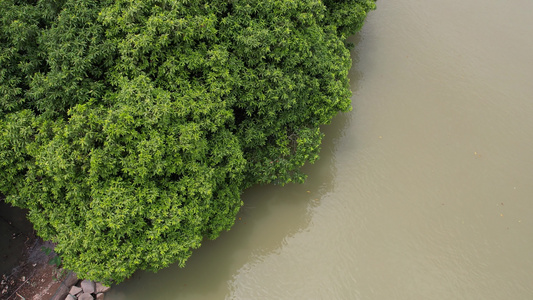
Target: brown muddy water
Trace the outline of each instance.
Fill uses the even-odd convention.
[[[354,63],[351,73],[354,111],[339,116],[323,129],[326,134],[320,162],[305,168],[310,177],[305,184],[282,187],[265,186],[248,189],[243,196],[245,204],[233,229],[214,241],[208,241],[195,252],[184,269],[174,266],[156,273],[140,272],[105,295],[107,300],[156,299],[406,299],[533,299],[533,0],[452,0],[446,1],[380,0],[376,11],[371,13],[361,33],[352,39],[357,44],[352,53]]]

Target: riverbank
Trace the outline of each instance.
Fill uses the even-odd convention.
[[[54,244],[43,240],[36,236],[31,224],[26,217],[26,211],[9,205],[0,198],[0,254],[3,262],[0,269],[2,273],[0,285],[0,300],[60,300],[69,299],[69,293],[77,298],[71,297],[70,299],[97,299],[102,300],[109,288],[99,283],[78,280],[75,274],[59,267],[55,263]]]
[[[0,269],[1,274],[0,291],[0,299],[12,300],[17,299],[35,300],[50,299],[60,285],[62,276],[64,272],[53,265],[49,264],[49,260],[53,257],[42,250],[47,249],[51,249],[55,246],[51,242],[46,242],[36,236],[32,226],[26,217],[26,211],[12,206],[6,203],[0,197],[0,255],[2,259],[2,263]]]

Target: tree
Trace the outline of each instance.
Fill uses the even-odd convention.
[[[240,193],[252,184],[301,182],[306,178],[298,169],[307,161],[317,160],[322,136],[318,126],[328,123],[337,112],[350,110],[350,93],[347,75],[351,62],[345,40],[362,26],[366,13],[375,7],[372,0],[218,0],[208,1],[166,0],[57,0],[25,1],[5,0],[0,3],[0,192],[7,196],[6,201],[29,210],[29,218],[40,236],[56,243],[64,265],[84,278],[119,283],[138,269],[157,270],[177,261],[181,267],[204,237],[214,238],[231,227],[241,204]]]

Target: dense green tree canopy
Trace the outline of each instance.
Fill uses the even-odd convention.
[[[322,135],[318,126],[328,123],[337,112],[350,110],[350,93],[347,75],[352,62],[344,39],[361,28],[367,12],[375,7],[372,0],[54,0],[1,0],[0,8],[0,190],[12,204],[29,209],[29,217],[40,236],[56,243],[65,267],[74,270],[80,277],[110,282],[120,282],[139,269],[157,270],[177,261],[182,266],[204,237],[214,238],[231,227],[241,204],[240,193],[251,184],[301,182],[305,177],[298,170],[305,162],[317,159]]]

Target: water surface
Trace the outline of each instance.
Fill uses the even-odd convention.
[[[320,161],[306,168],[309,178],[305,185],[265,186],[249,189],[243,196],[245,204],[233,229],[214,241],[206,242],[190,259],[185,270],[174,266],[156,274],[142,272],[112,290],[106,299],[373,299],[533,299],[533,0],[504,1],[500,0],[441,1],[380,0],[376,11],[371,13],[361,33],[353,39],[357,46],[352,52],[354,65],[350,74],[354,111],[338,116],[324,131],[326,135]]]

